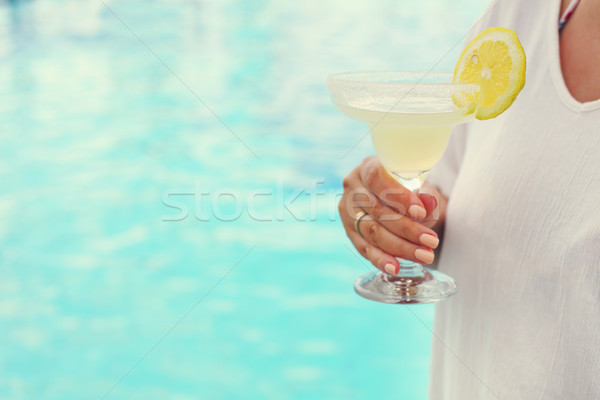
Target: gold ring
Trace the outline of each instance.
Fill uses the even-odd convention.
[[[362,233],[360,230],[359,226],[361,219],[365,216],[369,214],[364,211],[365,210],[361,210],[355,215],[354,220],[354,228],[357,233],[362,237],[364,238],[363,234]]]

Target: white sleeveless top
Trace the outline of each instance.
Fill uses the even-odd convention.
[[[474,122],[456,129],[444,158],[432,171],[428,180],[450,198],[443,242],[437,268],[454,277],[459,287],[458,294],[437,306],[434,331],[439,338],[434,337],[431,385],[431,400],[600,399],[600,100],[581,104],[571,96],[563,81],[559,61],[558,36],[560,0],[501,0],[474,30],[473,35],[492,25],[515,29],[527,55],[527,84],[512,107],[498,118]]]

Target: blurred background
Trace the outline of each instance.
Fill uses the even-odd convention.
[[[482,0],[322,0],[318,1],[178,0],[0,0],[0,399],[317,399],[427,399],[433,306],[389,306],[366,301],[353,293],[353,279],[371,268],[351,248],[336,214],[342,178],[364,157],[373,153],[366,127],[341,115],[330,103],[324,84],[328,73],[375,69],[452,70],[467,32],[486,6]]]

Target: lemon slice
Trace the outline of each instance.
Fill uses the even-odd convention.
[[[525,84],[526,59],[524,51],[515,32],[509,29],[496,27],[488,29],[476,36],[467,46],[462,53],[456,65],[454,72],[454,82],[469,83],[478,83],[480,87],[479,93],[467,93],[454,98],[456,105],[465,110],[472,112],[476,109],[476,118],[482,120],[494,118],[510,107]]]

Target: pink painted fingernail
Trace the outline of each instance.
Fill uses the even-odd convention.
[[[391,275],[397,275],[396,268],[393,264],[389,263],[386,263],[384,267],[385,272],[386,272]]]
[[[439,238],[436,237],[430,234],[423,233],[419,238],[420,243],[433,249],[437,248],[439,244]]]
[[[432,251],[428,251],[423,249],[417,249],[415,252],[415,258],[416,258],[426,264],[430,264],[434,259],[434,254]]]
[[[411,217],[415,219],[421,219],[425,218],[426,214],[426,210],[422,207],[418,205],[414,204],[409,207],[408,212]]]

